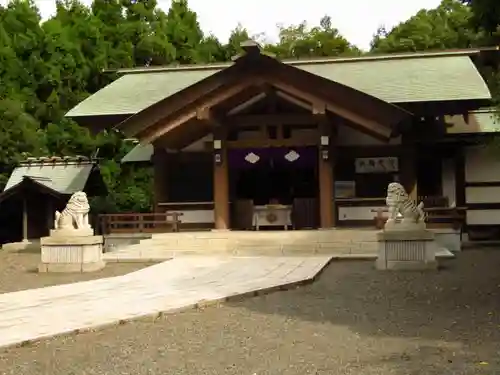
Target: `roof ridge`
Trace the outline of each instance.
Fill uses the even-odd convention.
[[[20,161],[20,165],[33,165],[37,164],[44,165],[49,164],[54,165],[79,164],[92,164],[97,163],[97,160],[84,156],[78,155],[76,156],[69,156],[61,157],[57,156],[45,157],[28,157],[24,160]]]
[[[284,59],[280,61],[293,66],[300,65],[326,64],[331,63],[349,63],[369,61],[379,61],[405,59],[460,56],[469,56],[478,54],[484,51],[500,51],[500,46],[489,47],[462,49],[438,50],[431,51],[401,52],[385,54],[369,54],[358,56],[339,56],[296,59]],[[194,64],[138,67],[115,69],[105,69],[104,72],[115,72],[119,74],[128,74],[147,73],[187,71],[218,70],[226,68],[234,64],[234,62],[226,62],[224,63]]]

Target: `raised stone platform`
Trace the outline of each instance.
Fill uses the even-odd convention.
[[[104,253],[105,262],[159,261],[184,256],[196,255],[215,256],[319,256],[325,255],[338,259],[364,259],[373,260],[377,258],[378,251],[377,230],[369,229],[333,229],[329,230],[267,231],[242,231],[190,232],[155,234],[151,239],[142,240],[139,244],[130,245],[116,251]],[[436,253],[438,257],[454,258],[453,254],[440,246],[436,244]]]
[[[102,269],[105,265],[103,258],[103,237],[91,235],[79,236],[66,236],[59,234],[52,233],[52,236],[41,238],[41,262],[38,268],[39,272],[92,272]]]

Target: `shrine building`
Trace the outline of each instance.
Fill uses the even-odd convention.
[[[497,158],[484,146],[496,131],[496,118],[493,112],[491,93],[477,68],[498,66],[498,48],[491,48],[339,58],[281,61],[261,51],[257,44],[248,42],[243,45],[244,52],[231,63],[207,65],[121,69],[117,80],[89,97],[67,113],[68,117],[93,130],[114,129],[137,141],[137,146],[121,161],[125,163],[152,163],[154,170],[154,212],[181,212],[181,226],[190,229],[226,229],[241,230],[264,227],[291,229],[346,227],[372,225],[376,210],[384,207],[387,184],[399,180],[414,199],[424,199],[427,206],[459,207],[466,211],[466,226],[471,229],[491,228],[500,223],[500,154]]]

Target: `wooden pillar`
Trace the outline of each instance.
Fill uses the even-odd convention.
[[[332,157],[334,156],[331,151],[334,146],[332,143],[332,139],[331,124],[327,122],[326,116],[325,118],[324,116],[319,124],[319,133],[320,137],[318,149],[319,152],[318,159],[319,210],[320,216],[320,228],[330,228],[336,225],[336,217],[334,217],[335,208],[334,191],[334,179]]]
[[[55,229],[54,226],[54,218],[53,203],[52,198],[48,198],[47,201],[46,207],[47,213],[46,211],[47,217],[47,226],[48,230],[47,235],[50,233],[50,229]]]
[[[412,200],[417,201],[418,197],[417,182],[417,150],[415,142],[413,142],[411,138],[403,136],[402,140],[400,160],[399,171],[400,169],[400,180],[405,189],[409,195]]]
[[[28,209],[27,198],[25,197],[23,197],[23,206],[22,225],[22,230],[23,242],[28,242]]]
[[[214,214],[215,230],[226,230],[230,229],[229,191],[228,161],[227,158],[226,138],[222,126],[214,133],[213,151],[214,173],[213,179],[214,187]]]
[[[466,188],[465,162],[465,149],[461,147],[456,149],[454,157],[455,167],[455,192],[456,206],[463,207],[466,205],[466,196],[465,192]]]
[[[158,205],[168,201],[168,155],[165,149],[155,145],[154,148],[154,152],[152,157],[153,169],[154,188],[153,199],[153,212],[163,212],[166,210]]]

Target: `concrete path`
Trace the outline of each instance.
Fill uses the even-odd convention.
[[[314,257],[272,257],[224,258],[196,256],[177,258],[122,276],[4,294],[0,294],[0,347],[26,343],[48,337],[107,325],[130,319],[195,307],[215,301],[224,301],[231,297],[254,292],[264,292],[287,285],[292,285],[313,279],[330,260],[330,256]]]

